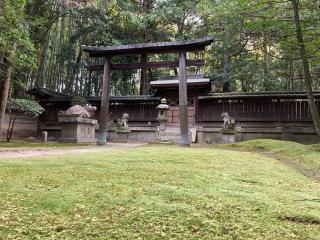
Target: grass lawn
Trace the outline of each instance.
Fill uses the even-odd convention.
[[[320,183],[311,180],[275,160],[256,153],[234,151],[227,149],[203,148],[181,148],[174,146],[165,146],[151,145],[143,147],[106,153],[83,154],[63,156],[53,156],[0,160],[0,239],[167,239],[171,238],[186,239],[320,239]],[[316,157],[320,158],[320,151]]]
[[[267,151],[281,157],[282,156],[297,162],[307,169],[312,169],[316,170],[320,172],[320,145],[305,145],[293,142],[287,141],[269,140],[264,139],[260,140],[255,140],[237,143],[223,146],[223,147],[239,149],[256,150]]]

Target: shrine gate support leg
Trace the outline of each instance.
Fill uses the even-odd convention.
[[[111,61],[111,57],[106,57],[104,65],[103,80],[102,88],[101,105],[99,121],[99,137],[97,143],[99,145],[106,145],[107,141],[106,142],[107,132],[107,125],[109,117],[109,98],[110,92],[111,72],[111,67],[110,65]]]
[[[179,100],[180,120],[180,136],[181,134],[180,146],[189,147],[190,145],[189,135],[188,122],[188,113],[187,92],[187,85],[186,64],[186,52],[180,52],[179,55]]]

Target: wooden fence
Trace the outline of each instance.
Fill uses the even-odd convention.
[[[197,120],[198,124],[213,124],[218,122],[222,122],[221,113],[224,112],[228,112],[231,116],[235,118],[236,122],[248,122],[248,124],[254,122],[267,122],[272,123],[276,122],[281,124],[305,122],[312,122],[312,119],[307,100],[299,98],[282,99],[264,98],[254,98],[252,99],[239,99],[227,100],[205,99],[199,101],[197,111]],[[319,111],[320,109],[320,99],[317,99],[316,101]]]
[[[136,126],[141,125],[153,125],[157,124],[157,120],[158,112],[157,108],[156,108],[159,103],[147,102],[139,102],[137,103],[121,103],[119,104],[115,103],[110,105],[110,119],[113,121],[117,121],[117,119],[121,118],[122,114],[125,113],[129,114],[129,124],[132,125]]]
[[[222,98],[213,98],[210,96],[199,97],[193,104],[189,106],[189,122],[190,126],[194,125],[201,126],[212,126],[221,127],[222,120],[221,115],[222,112],[228,112],[231,116],[235,118],[237,124],[249,127],[264,126],[268,127],[281,126],[312,126],[312,120],[308,104],[306,97],[288,95],[290,97],[272,97],[264,96],[246,97],[225,96]],[[109,111],[111,120],[116,121],[125,113],[129,113],[129,124],[132,126],[154,126],[158,125],[157,118],[158,113],[157,106],[161,99],[153,98],[123,98],[117,99],[115,98],[111,100]],[[44,105],[46,111],[40,118],[40,129],[51,126],[58,128],[58,111],[65,110],[71,105],[67,103],[62,103],[48,104]],[[179,107],[170,104],[171,110],[168,114],[168,124],[179,124]],[[100,103],[100,99],[90,102],[98,108],[95,114],[94,118],[99,119]],[[320,112],[320,94],[316,96],[316,102]]]

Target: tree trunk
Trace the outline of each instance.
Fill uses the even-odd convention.
[[[149,90],[149,82],[147,76],[147,69],[145,68],[143,69],[141,69],[141,73],[140,88],[140,95],[147,95],[147,94]],[[141,63],[147,63],[148,59],[148,58],[147,54],[142,54],[141,57]]]
[[[149,83],[147,75],[147,69],[141,69],[140,88],[140,95],[147,95],[149,91]],[[147,14],[149,14],[153,7],[153,0],[143,0],[142,3],[143,11]],[[149,23],[147,23],[147,27],[144,29],[143,36],[144,42],[146,42],[150,40],[150,32],[152,31],[151,27]],[[148,61],[148,57],[147,54],[142,54],[141,57],[141,63],[145,63]]]
[[[230,90],[229,74],[230,72],[230,63],[229,44],[229,35],[227,27],[227,20],[225,17],[224,22],[223,43],[223,75],[222,79],[223,83],[223,92],[229,92]]]
[[[0,105],[0,131],[1,131],[4,118],[6,109],[9,92],[11,77],[13,65],[12,60],[14,57],[16,50],[16,44],[14,44],[10,59],[8,59],[8,63],[6,72],[5,77],[1,85]]]
[[[263,41],[263,64],[264,62],[263,67],[264,76],[263,79],[264,91],[269,91],[271,90],[269,82],[270,79],[269,74],[268,64],[269,62],[268,47],[266,42],[266,38],[264,36]]]
[[[83,51],[79,50],[76,61],[75,65],[73,69],[73,76],[75,85],[73,93],[75,93],[77,95],[81,95],[82,86],[82,82],[79,82],[79,86],[78,84],[79,78],[80,65],[82,56],[82,52]],[[67,89],[67,90],[71,95],[72,93],[72,89]],[[84,80],[82,79],[79,80],[82,81]]]
[[[303,35],[302,30],[299,13],[299,1],[297,0],[291,0],[293,9],[295,26],[296,28],[296,33],[297,43],[299,50],[301,59],[303,64],[304,74],[305,75],[304,80],[306,90],[308,99],[309,106],[315,129],[318,135],[320,136],[320,118],[316,103],[313,95],[312,84],[312,80],[309,63],[306,53],[306,52]]]
[[[16,115],[15,117],[10,117],[10,120],[8,125],[7,134],[6,138],[7,142],[10,142],[12,138],[13,132],[14,127],[16,119]]]

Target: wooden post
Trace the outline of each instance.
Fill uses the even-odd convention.
[[[140,95],[147,95],[147,94],[149,90],[149,83],[147,77],[147,68],[142,68],[141,71],[140,88]],[[143,64],[147,64],[148,60],[148,55],[144,53],[144,54],[141,55],[141,59],[140,63]]]
[[[109,115],[109,98],[110,92],[111,72],[111,57],[107,56],[105,60],[104,66],[103,79],[102,89],[101,104],[100,114],[99,123],[99,134],[97,144],[100,145],[106,145],[107,141],[106,142],[107,132],[107,126]]]
[[[187,91],[187,85],[186,64],[186,52],[180,52],[179,55],[179,99],[180,119],[180,136],[181,134],[180,146],[189,147],[190,145],[189,133],[188,124],[188,112]]]

